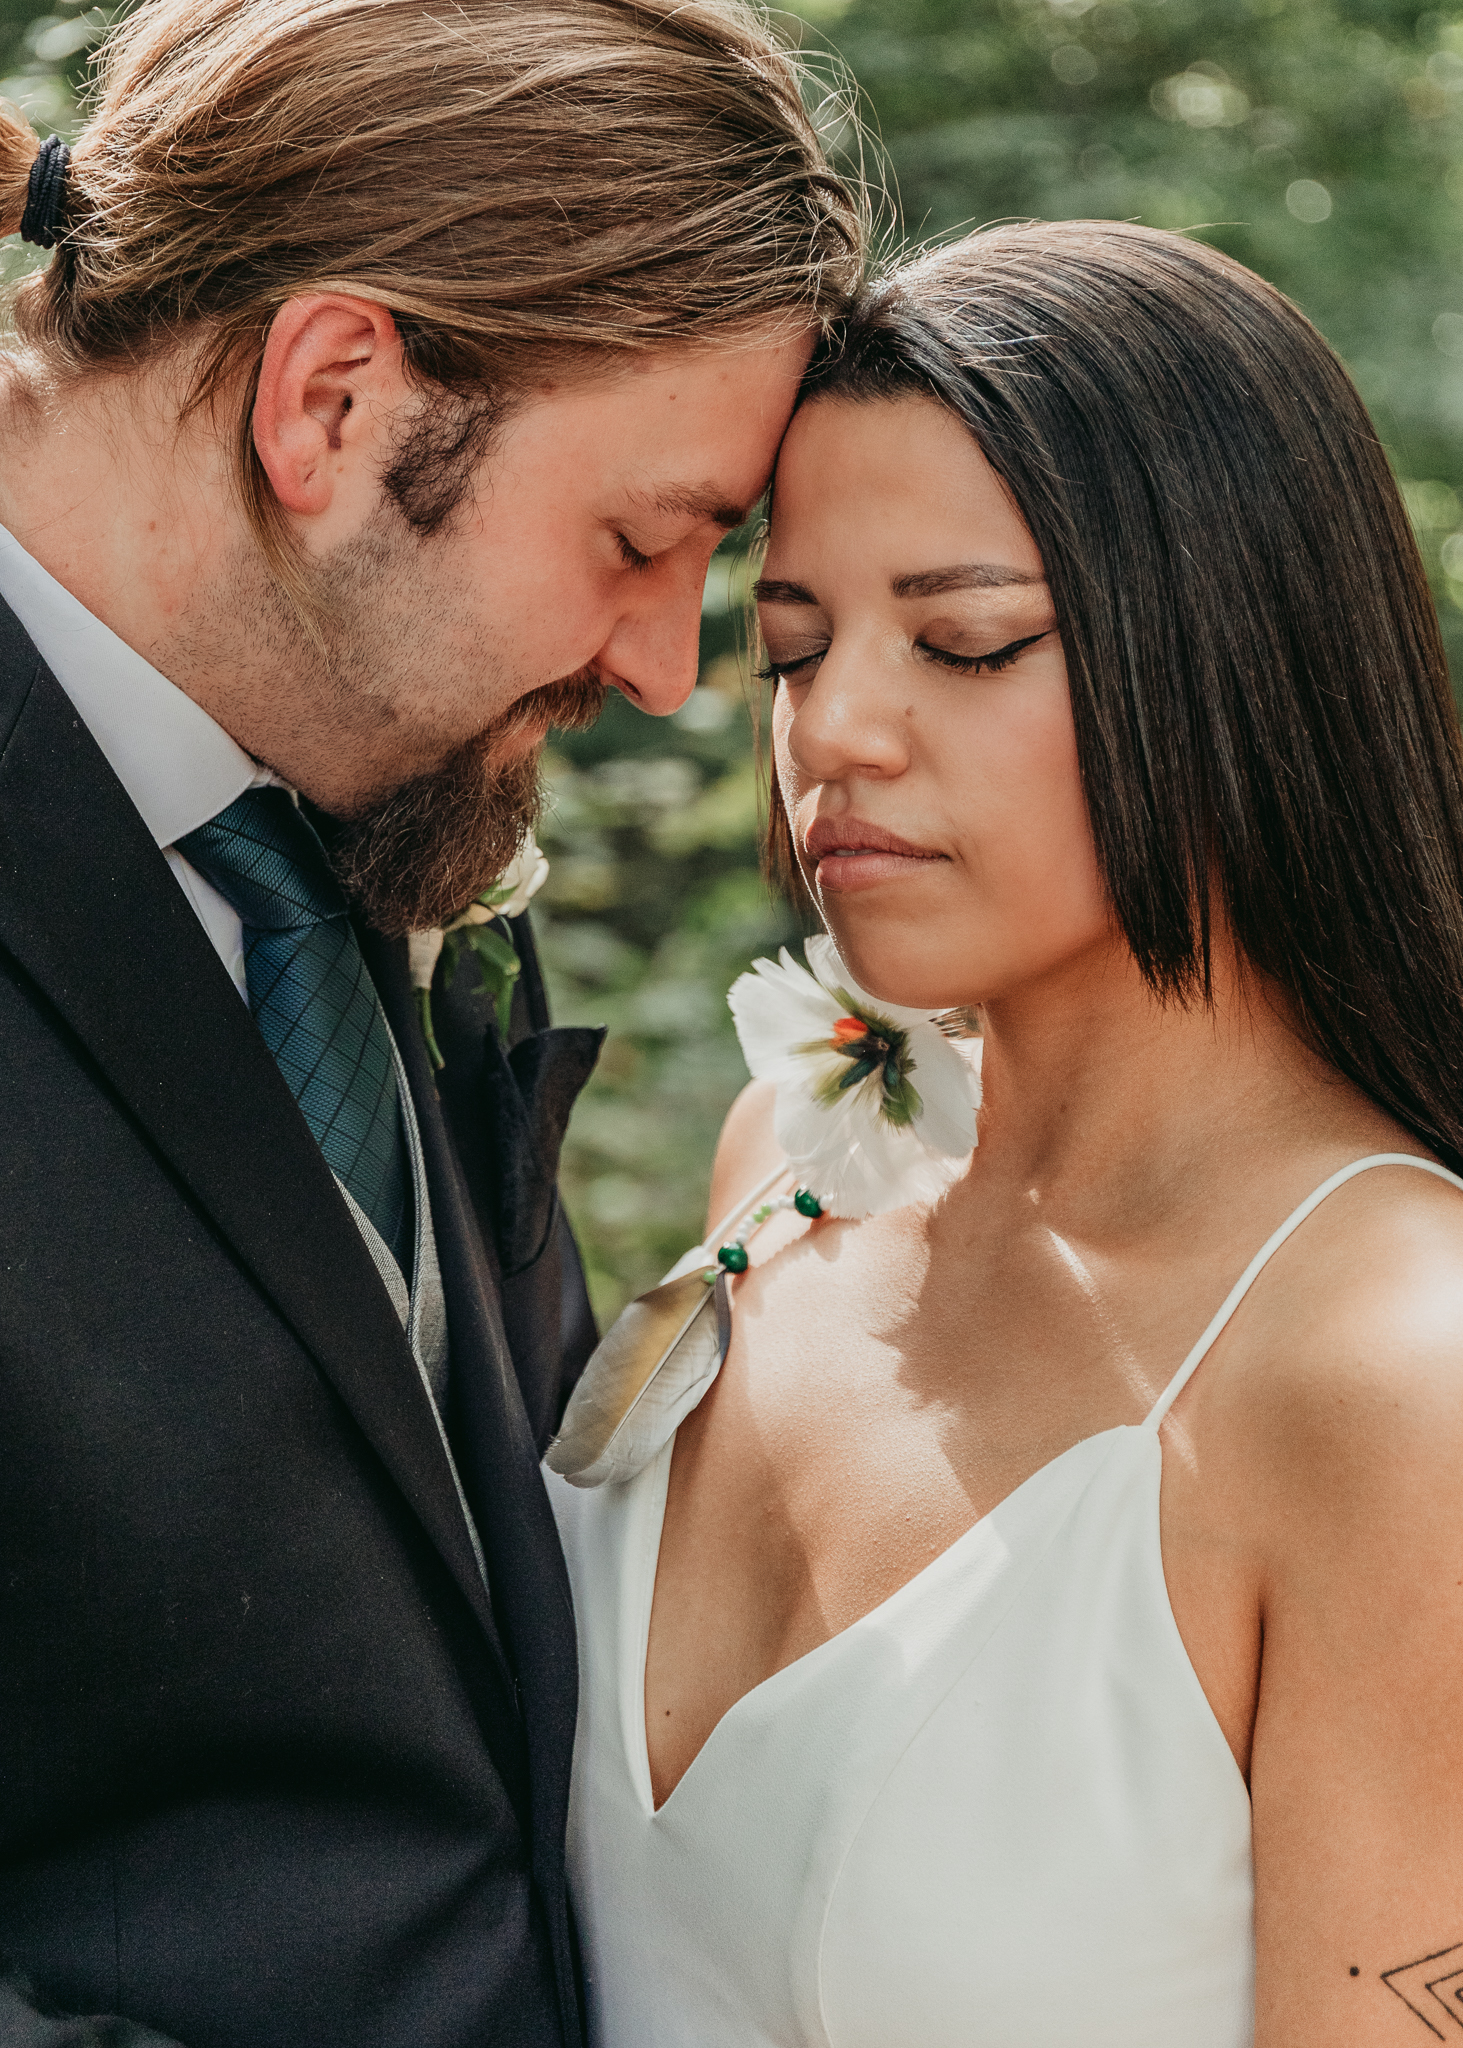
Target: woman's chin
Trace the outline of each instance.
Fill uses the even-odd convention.
[[[955,984],[949,972],[950,951],[940,954],[924,945],[915,950],[908,945],[908,926],[885,935],[885,942],[865,924],[861,931],[850,930],[848,920],[829,919],[829,928],[841,960],[860,989],[877,1000],[907,1008],[941,1012],[970,1005],[969,991]]]

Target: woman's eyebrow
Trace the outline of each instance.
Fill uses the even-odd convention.
[[[890,584],[892,594],[899,598],[933,597],[961,590],[992,589],[1016,585],[1041,586],[1046,581],[1043,575],[996,563],[975,562],[895,577]]]
[[[753,595],[759,603],[817,607],[819,601],[808,588],[794,582],[763,578],[757,580],[753,587]]]
[[[974,562],[903,575],[891,580],[891,593],[898,598],[932,597],[963,590],[992,589],[1014,586],[1041,587],[1046,580],[1041,574],[998,563]],[[754,595],[759,603],[817,607],[820,602],[808,587],[788,580],[762,578],[754,586]]]

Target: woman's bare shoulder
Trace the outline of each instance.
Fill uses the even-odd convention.
[[[1288,1502],[1306,1498],[1320,1524],[1354,1514],[1364,1501],[1381,1510],[1456,1469],[1463,1456],[1463,1192],[1444,1179],[1409,1169],[1370,1172],[1328,1199],[1278,1255],[1263,1293],[1257,1287],[1252,1331],[1229,1397],[1250,1410],[1247,1452],[1258,1457]]]
[[[731,1106],[723,1125],[714,1161],[708,1203],[707,1229],[714,1229],[740,1201],[778,1166],[784,1156],[773,1131],[775,1088],[773,1082],[753,1080],[741,1092]]]
[[[1215,1386],[1237,1427],[1226,1445],[1207,1435],[1229,1477],[1218,1544],[1243,1543],[1246,1519],[1259,1539],[1256,1582],[1263,1649],[1250,1774],[1264,1922],[1259,1958],[1257,2041],[1297,2040],[1313,2010],[1334,2010],[1336,2039],[1382,2043],[1409,2039],[1406,2011],[1383,1995],[1389,1969],[1460,1938],[1450,1901],[1463,1894],[1463,1831],[1441,1791],[1463,1773],[1463,1720],[1454,1710],[1463,1643],[1463,1291],[1463,1191],[1408,1168],[1367,1173],[1324,1204],[1279,1254],[1248,1334]],[[1371,2004],[1359,2009],[1357,1979],[1372,1986]],[[1196,1431],[1196,1472],[1205,1459]]]

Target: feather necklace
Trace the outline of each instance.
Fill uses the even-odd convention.
[[[959,1176],[976,1144],[975,1112],[980,1100],[979,1041],[957,1038],[946,1016],[883,1003],[854,985],[829,938],[820,935],[805,946],[810,972],[783,950],[777,963],[762,958],[732,986],[728,999],[751,1073],[775,1082],[774,1131],[787,1157],[710,1236],[676,1263],[660,1285],[628,1304],[585,1368],[545,1459],[549,1468],[580,1487],[625,1482],[649,1464],[716,1379],[732,1333],[729,1277],[747,1270],[747,1240],[775,1213],[856,1218],[938,1198]],[[799,1182],[792,1194],[770,1192],[789,1177]]]

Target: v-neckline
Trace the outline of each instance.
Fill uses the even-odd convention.
[[[635,1662],[636,1709],[630,1724],[637,1737],[631,1764],[642,1808],[651,1822],[664,1819],[686,1783],[729,1722],[745,1706],[794,1673],[803,1671],[900,1604],[918,1596],[932,1576],[946,1567],[991,1524],[993,1518],[1077,1454],[1104,1440],[1148,1434],[1157,1443],[1157,1433],[1142,1422],[1111,1426],[1079,1440],[1037,1468],[909,1578],[863,1614],[749,1688],[726,1707],[659,1807],[655,1803],[649,1753],[646,1689],[649,1645],[675,1435],[662,1447],[646,1476],[653,1476],[654,1497],[648,1509],[649,1525],[641,1549],[646,1575],[641,1587]]]

